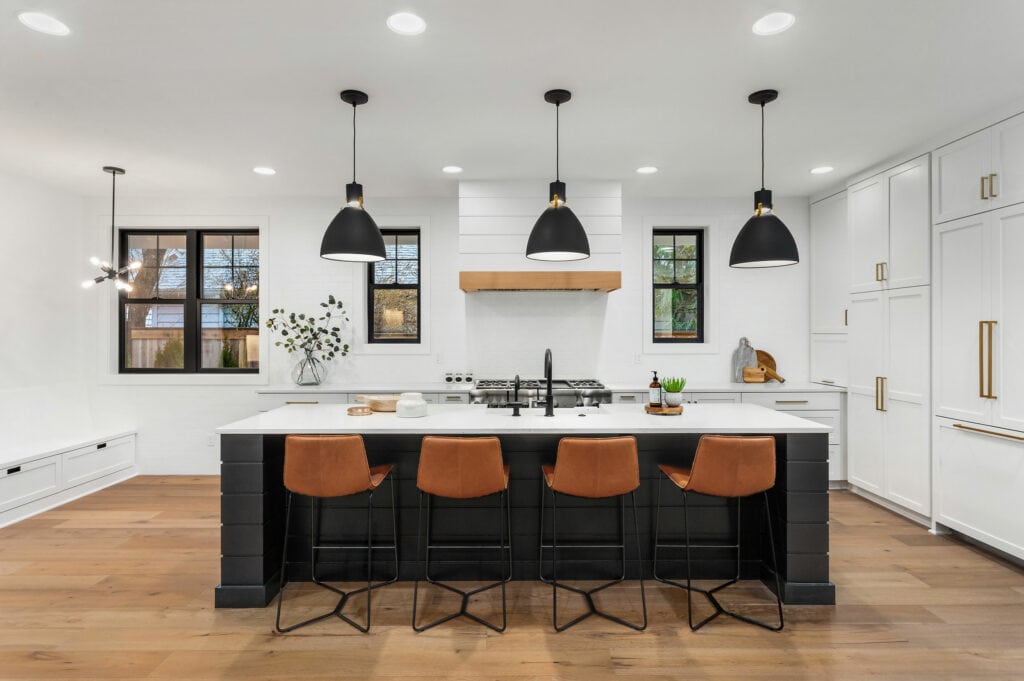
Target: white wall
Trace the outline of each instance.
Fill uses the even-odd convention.
[[[36,443],[50,443],[66,432],[92,428],[92,416],[84,379],[87,354],[80,342],[87,327],[87,314],[81,303],[90,294],[79,286],[82,280],[95,273],[82,249],[83,201],[78,197],[23,178],[0,174],[0,253],[3,257],[3,276],[6,293],[2,312],[4,320],[0,341],[0,426],[4,432],[2,454],[16,454]]]
[[[339,385],[372,382],[392,383],[438,381],[446,370],[473,370],[477,376],[541,375],[543,349],[552,347],[557,375],[597,377],[609,383],[646,386],[651,368],[663,375],[686,375],[692,387],[728,383],[732,350],[741,334],[775,355],[782,375],[800,382],[808,376],[808,272],[806,264],[773,270],[732,270],[726,264],[733,238],[750,214],[750,200],[622,199],[622,289],[613,293],[571,292],[464,293],[458,289],[459,251],[458,199],[454,198],[420,199],[374,199],[366,205],[383,228],[425,222],[424,254],[430,310],[424,331],[427,349],[361,347],[364,266],[325,261],[318,256],[323,230],[338,208],[337,198],[188,200],[132,197],[126,188],[118,205],[119,225],[132,225],[212,222],[227,216],[250,216],[249,225],[263,224],[264,259],[261,298],[268,306],[311,311],[330,292],[345,301],[355,314],[354,352],[335,367],[328,383]],[[113,368],[112,292],[90,298],[95,306],[87,312],[100,322],[91,326],[91,378],[99,403],[116,405],[139,430],[138,453],[142,470],[148,473],[215,473],[220,455],[211,435],[216,426],[256,412],[255,383],[286,384],[293,359],[273,348],[263,376],[170,380],[159,377],[118,376]],[[644,223],[651,216],[680,219],[680,224],[713,224],[715,249],[709,264],[714,274],[716,346],[713,353],[644,353],[642,314],[648,314],[643,301]],[[808,253],[808,205],[805,199],[778,200],[777,211],[793,232],[803,255]],[[86,202],[86,221],[92,234],[101,241],[110,216],[105,198]]]

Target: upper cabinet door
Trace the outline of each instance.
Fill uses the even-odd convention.
[[[849,292],[854,293],[882,290],[882,273],[884,264],[888,259],[888,218],[888,186],[884,175],[878,175],[849,187],[847,192],[848,210],[848,224],[851,246],[851,275]]]
[[[811,333],[846,333],[845,315],[849,290],[849,278],[850,268],[848,262],[849,245],[847,226],[847,200],[845,191],[810,205],[811,329]]]
[[[933,377],[935,413],[940,416],[985,424],[990,414],[989,400],[984,398],[985,358],[981,353],[985,341],[979,344],[979,336],[983,337],[987,331],[983,322],[989,320],[989,308],[991,283],[990,239],[985,214],[938,225],[935,229],[933,248],[935,279],[934,286],[933,333]]]
[[[930,284],[930,247],[931,233],[929,181],[930,166],[928,154],[888,171],[889,217],[889,257],[883,273],[886,288],[900,288]]]
[[[989,174],[995,172],[992,167],[992,144],[991,129],[986,129],[940,148],[933,153],[933,174],[936,189],[933,193],[933,216],[935,224],[984,211],[994,207],[989,196]],[[999,189],[997,180],[997,195]]]
[[[985,372],[992,374],[991,394],[996,398],[988,400],[992,403],[992,425],[1024,432],[1024,317],[1024,267],[1021,260],[1024,253],[1024,205],[1004,209],[991,216],[992,232],[992,306],[989,321],[995,321],[985,329]],[[991,354],[987,347],[991,344]]]
[[[994,208],[1024,202],[1024,114],[1019,114],[991,128],[992,138],[992,168],[987,172],[992,173],[989,190],[994,197],[991,201]]]

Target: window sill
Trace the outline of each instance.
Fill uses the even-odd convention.
[[[240,386],[268,385],[268,377],[262,374],[244,374],[240,375],[220,374],[185,374],[181,375],[167,374],[143,374],[109,374],[101,381],[101,385],[122,386],[144,386],[148,385],[159,386]]]

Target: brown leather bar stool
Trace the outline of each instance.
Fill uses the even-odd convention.
[[[509,467],[503,463],[500,440],[496,437],[454,437],[428,436],[422,440],[417,477],[417,486],[420,491],[417,528],[417,561],[422,547],[423,508],[426,497],[426,552],[424,566],[424,575],[427,582],[461,596],[462,602],[459,610],[422,626],[417,626],[417,614],[419,578],[415,579],[412,626],[415,631],[421,632],[460,616],[464,616],[500,633],[506,629],[507,617],[506,584],[512,577],[511,528],[508,496]],[[431,539],[431,500],[434,496],[452,499],[473,499],[497,494],[499,544],[481,544],[433,543]],[[501,558],[507,550],[508,572],[498,581],[467,591],[433,579],[430,573],[430,553],[432,549],[482,549],[497,548]],[[501,586],[502,618],[500,626],[487,621],[468,611],[469,600],[472,596]]]
[[[369,467],[362,437],[358,435],[287,435],[285,442],[284,469],[284,485],[287,491],[283,550],[275,626],[278,632],[284,633],[335,615],[365,634],[369,630],[371,619],[371,593],[373,589],[395,582],[398,576],[397,531],[395,508],[393,465]],[[281,613],[288,561],[287,548],[293,498],[295,494],[311,497],[311,567],[313,583],[342,597],[331,611],[286,627],[281,627]],[[367,543],[363,545],[320,545],[321,499],[343,496],[367,493]],[[367,586],[346,592],[322,581],[317,574],[317,557],[321,550],[366,550]],[[386,478],[390,480],[393,541],[387,545],[374,545],[372,531],[373,495]],[[372,561],[374,549],[394,550],[394,577],[384,582],[372,583]],[[342,611],[349,597],[366,592],[366,622],[364,626],[347,617]]]
[[[638,561],[642,569],[642,559],[639,542],[635,492],[639,485],[639,470],[636,438],[631,435],[605,438],[579,438],[567,437],[560,440],[554,466],[542,465],[541,511],[539,569],[541,581],[552,585],[553,612],[553,624],[556,631],[561,632],[594,614],[636,630],[644,630],[647,625],[646,602],[642,572],[640,578],[640,589],[642,609],[642,623],[636,624],[599,610],[594,603],[593,594],[624,581],[626,575],[625,496],[631,497]],[[559,494],[594,499],[618,498],[620,540],[618,544],[573,544],[560,547],[558,543],[557,522],[557,502]],[[619,577],[596,587],[586,590],[560,582],[557,577],[558,548],[619,548],[621,555],[622,572]],[[588,607],[588,611],[563,625],[558,625],[557,604],[557,592],[559,588],[582,595]],[[550,544],[544,544],[544,527],[545,487],[551,492],[552,506],[552,536]],[[551,549],[552,570],[550,579],[545,577],[543,570],[545,548]]]
[[[781,631],[784,625],[780,583],[767,490],[774,486],[776,474],[775,460],[775,439],[770,436],[733,436],[705,435],[700,438],[691,468],[666,465],[658,466],[665,476],[682,491],[685,544],[659,544],[659,526],[661,506],[661,479],[659,483],[655,530],[653,573],[658,581],[687,590],[688,619],[691,630],[695,631],[722,614],[775,631]],[[761,493],[763,498],[773,572],[775,576],[778,624],[769,624],[724,608],[714,594],[740,580],[740,515],[742,498]],[[723,545],[695,545],[690,542],[687,499],[690,492],[718,497],[737,498],[736,525],[736,543]],[[736,577],[710,589],[702,589],[692,585],[691,548],[734,548],[736,552]],[[686,584],[661,577],[658,573],[658,548],[685,548],[687,569]],[[692,596],[693,591],[704,594],[715,610],[712,614],[694,625],[693,619]]]

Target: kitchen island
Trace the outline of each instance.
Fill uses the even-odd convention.
[[[426,418],[400,419],[393,412],[349,417],[345,405],[295,404],[264,412],[220,428],[222,504],[221,581],[216,590],[216,607],[263,607],[277,594],[284,526],[282,468],[286,434],[362,434],[371,464],[394,463],[398,509],[399,579],[412,579],[417,574],[415,477],[420,441],[424,435],[497,435],[507,463],[511,466],[510,499],[512,518],[514,579],[537,579],[541,463],[553,463],[559,437],[634,434],[638,439],[641,481],[637,494],[643,564],[627,563],[628,577],[649,576],[655,507],[660,479],[657,464],[690,465],[701,434],[771,434],[777,441],[777,482],[770,494],[784,602],[791,604],[832,604],[836,594],[828,576],[828,428],[820,424],[752,404],[688,405],[682,416],[652,416],[633,404],[556,410],[554,417],[544,417],[542,409],[524,409],[520,418],[505,409],[489,409],[480,405],[431,405]],[[566,499],[560,530],[606,540],[617,530],[615,503],[603,500]],[[735,507],[725,500],[695,496],[691,501],[691,532],[700,543],[735,542]],[[442,540],[471,540],[487,537],[493,523],[491,512],[465,513],[464,508],[490,507],[490,499],[436,503],[434,514],[444,515]],[[763,558],[767,553],[759,503],[743,509],[741,575],[774,584]],[[354,498],[325,502],[322,529],[326,541],[360,541],[358,529],[365,527],[365,503]],[[439,578],[482,580],[499,567],[492,555],[448,555],[438,552]],[[619,559],[615,552],[583,548],[565,564],[567,578],[598,579],[607,578]],[[309,514],[297,509],[293,521],[289,579],[309,580]],[[708,550],[694,555],[694,573],[701,578],[731,577],[734,565],[730,550]],[[681,494],[667,483],[662,490],[662,533],[669,542],[681,535]],[[365,572],[325,553],[319,567],[325,579],[365,580]],[[375,542],[390,541],[390,519],[381,502],[374,520]],[[666,573],[682,573],[682,551],[658,555]],[[374,579],[390,577],[393,570],[388,551],[374,558]]]

